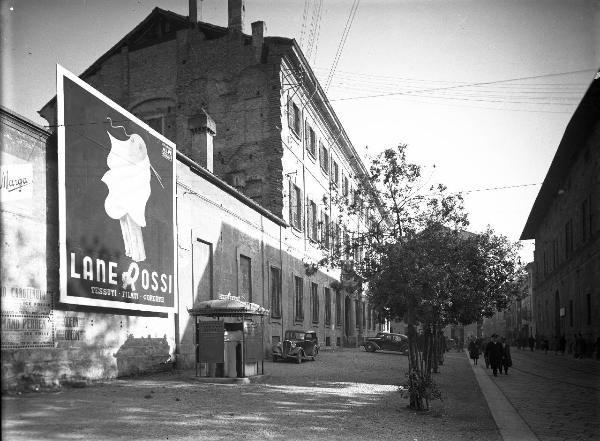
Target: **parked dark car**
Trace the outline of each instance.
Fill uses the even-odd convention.
[[[364,342],[360,345],[364,347],[367,352],[373,352],[380,350],[397,351],[408,355],[408,337],[403,334],[384,332],[380,332],[374,337],[366,338]]]
[[[272,351],[272,359],[275,362],[281,359],[292,359],[298,363],[302,363],[302,360],[310,358],[314,361],[319,351],[318,338],[315,331],[305,331],[287,330],[285,334],[284,340],[273,346]]]

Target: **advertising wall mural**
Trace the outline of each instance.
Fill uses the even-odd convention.
[[[175,145],[140,120],[62,67],[57,65],[57,90],[60,245],[60,301],[65,303],[137,310],[166,312],[174,308],[176,283],[175,214]]]

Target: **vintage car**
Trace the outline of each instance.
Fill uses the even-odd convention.
[[[301,361],[310,357],[314,362],[319,350],[318,339],[315,331],[307,331],[287,330],[283,341],[273,346],[272,351],[272,358],[274,362],[280,360],[291,359],[299,363],[303,362]]]
[[[378,332],[375,337],[366,338],[364,342],[360,345],[364,347],[367,352],[373,352],[380,350],[397,351],[408,355],[408,338],[406,335],[386,332]]]

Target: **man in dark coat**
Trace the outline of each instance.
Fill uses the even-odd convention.
[[[497,376],[497,372],[502,369],[502,365],[503,353],[504,353],[502,344],[498,340],[498,335],[494,333],[491,337],[491,341],[487,344],[486,349],[486,353],[489,359],[492,370],[494,376]]]

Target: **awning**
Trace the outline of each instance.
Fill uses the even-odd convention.
[[[229,296],[223,296],[222,298],[218,299],[199,302],[197,306],[192,309],[188,309],[188,313],[192,316],[204,316],[211,317],[215,316],[236,317],[247,315],[266,316],[270,311],[255,303],[246,302],[237,297]]]

